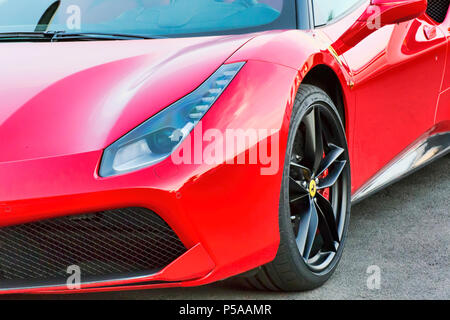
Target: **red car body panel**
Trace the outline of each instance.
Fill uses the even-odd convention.
[[[450,89],[450,70],[449,66],[450,52],[450,47],[447,51],[447,64],[445,70],[445,74],[443,82],[442,89],[445,90]],[[450,15],[447,14],[447,16],[443,23],[438,26],[446,35],[449,42],[450,36]]]
[[[439,102],[438,107],[436,111],[436,117],[435,122],[439,123],[450,119],[450,45],[448,45],[447,50],[447,55],[446,64],[444,72],[444,76],[442,84],[442,92],[439,98]],[[449,13],[443,23],[438,26],[447,37],[447,42],[450,43],[450,16]]]
[[[443,32],[438,28],[436,38],[428,40],[424,32],[424,27],[433,27],[434,23],[425,15],[417,19],[395,25],[387,26],[377,30],[343,55],[351,74],[354,85],[352,90],[357,108],[355,115],[353,143],[350,147],[353,156],[352,167],[352,186],[353,192],[358,189],[396,156],[435,124],[435,113],[441,88],[443,73],[445,69],[448,40]],[[362,13],[365,7],[324,30],[333,42],[338,40]],[[372,138],[375,131],[378,139]]]
[[[440,94],[438,107],[436,111],[436,118],[435,123],[440,123],[444,122],[450,118],[450,88],[448,88],[448,89]]]
[[[0,136],[3,142],[0,157],[0,227],[55,217],[133,206],[145,207],[155,212],[169,224],[189,251],[158,273],[143,277],[82,285],[82,290],[69,290],[65,287],[41,288],[18,288],[0,293],[81,292],[203,285],[247,271],[273,260],[279,245],[278,215],[282,170],[273,175],[260,175],[261,165],[222,164],[218,165],[194,164],[176,166],[169,158],[153,166],[123,175],[106,178],[99,177],[98,172],[103,149],[156,113],[194,90],[223,63],[246,62],[242,69],[201,121],[204,128],[229,129],[276,129],[267,139],[270,147],[272,138],[280,138],[280,168],[284,162],[292,106],[298,88],[305,76],[318,65],[326,65],[338,76],[342,89],[352,169],[352,193],[358,189],[412,143],[428,132],[450,132],[449,17],[436,31],[434,39],[427,40],[424,29],[435,25],[427,16],[378,30],[338,58],[330,48],[363,12],[365,6],[330,26],[312,31],[272,31],[249,35],[177,39],[72,43],[33,43],[1,44],[0,59],[3,65],[0,77]],[[235,153],[235,157],[259,147],[263,140]],[[203,150],[215,141],[203,144]],[[181,147],[192,142],[185,140]]]
[[[5,162],[64,155],[99,150],[110,144],[163,108],[179,99],[194,89],[211,75],[228,57],[252,36],[158,40],[148,41],[129,41],[125,47],[121,41],[70,43],[61,43],[56,46],[46,43],[26,43],[8,44],[1,50],[2,70],[0,99],[6,107],[0,110],[0,133],[4,140],[0,161]],[[181,74],[190,76],[178,77],[175,86],[173,79]],[[63,135],[65,139],[54,139]],[[149,86],[156,89],[148,90]]]

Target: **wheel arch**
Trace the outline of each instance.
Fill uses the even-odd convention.
[[[337,74],[336,74],[332,68],[324,64],[320,64],[313,67],[304,77],[302,83],[316,86],[326,92],[333,102],[338,110],[340,114],[344,127],[347,128],[347,106],[344,100],[344,94],[342,86]]]
[[[267,32],[257,35],[240,48],[228,59],[227,63],[247,61],[260,61],[274,64],[295,70],[298,75],[292,79],[291,88],[292,93],[297,92],[299,86],[303,83],[314,84],[323,89],[332,99],[341,114],[349,148],[351,163],[356,163],[354,156],[354,140],[356,121],[356,96],[351,68],[343,56],[338,56],[331,47],[332,43],[326,35],[319,31],[285,30]],[[279,109],[289,114],[290,110]],[[355,173],[352,168],[352,175]]]

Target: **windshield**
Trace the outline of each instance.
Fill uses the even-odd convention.
[[[8,32],[59,31],[83,33],[107,33],[128,34],[152,36],[188,36],[197,35],[239,33],[273,29],[296,28],[295,5],[294,0],[119,0],[0,0],[0,33]]]

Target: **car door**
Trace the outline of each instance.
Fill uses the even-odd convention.
[[[449,13],[450,0],[428,0],[428,6],[427,15],[435,22],[436,26],[442,30],[446,34],[448,41],[450,38],[450,11]],[[443,83],[442,87],[442,91],[445,91],[450,88],[450,49],[447,52],[447,65],[445,69],[445,74]]]
[[[389,25],[378,29],[340,57],[344,59],[353,78],[352,88],[356,101],[356,120],[354,126],[353,172],[352,191],[357,190],[406,148],[434,125],[436,109],[446,61],[447,49],[447,37],[426,14],[416,19],[395,25]],[[352,7],[342,16],[330,20],[325,26],[320,28],[332,41],[336,41],[361,16],[371,1],[359,1],[355,0]],[[313,0],[313,6],[328,5],[331,13],[333,6],[338,6],[341,1]]]
[[[436,112],[435,122],[439,125],[444,123],[450,120],[450,44],[447,51],[447,62],[446,64],[438,106]],[[450,4],[450,0],[428,0],[428,9],[427,13],[436,24],[447,36],[448,43],[450,43],[450,13],[449,8]],[[448,123],[447,127],[442,130],[450,130]]]

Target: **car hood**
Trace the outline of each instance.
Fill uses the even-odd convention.
[[[192,91],[212,74],[223,62],[252,37],[251,35],[126,41],[100,41],[45,43],[0,43],[0,137],[1,142],[0,162],[16,161],[86,152],[102,149],[162,109]]]

